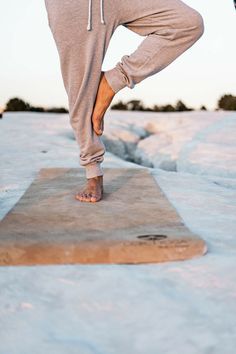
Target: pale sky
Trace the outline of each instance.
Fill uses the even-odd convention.
[[[126,101],[132,99],[141,99],[146,105],[174,103],[180,98],[187,106],[198,108],[202,105],[206,105],[208,109],[214,109],[220,96],[226,93],[230,93],[236,96],[236,13],[232,0],[183,0],[189,5],[197,10],[202,14],[205,25],[205,33],[195,44],[167,67],[160,72],[144,80],[133,89],[126,88],[122,90],[114,97],[113,104],[120,99]],[[0,41],[1,45],[0,60],[0,106],[4,106],[8,99],[16,96],[28,101],[31,105],[44,106],[67,106],[67,98],[60,73],[59,60],[55,44],[48,26],[44,0],[0,0],[0,11],[1,15],[0,28]],[[144,38],[119,25],[112,38],[103,65],[103,70],[107,70],[115,66],[123,55],[132,53]]]

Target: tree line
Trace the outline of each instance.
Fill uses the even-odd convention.
[[[55,107],[47,108],[39,106],[33,106],[27,102],[19,98],[15,97],[15,98],[10,99],[6,104],[5,108],[3,112],[14,112],[19,111],[38,112],[58,113],[68,113],[68,111],[66,108],[62,107]]]
[[[170,104],[162,105],[158,105],[154,104],[152,107],[145,106],[141,100],[131,100],[127,102],[124,102],[121,100],[115,104],[111,105],[111,109],[123,110],[136,111],[143,111],[166,112],[171,112],[190,111],[194,111],[195,109],[188,107],[180,100],[177,101],[175,105]],[[225,110],[236,111],[236,96],[234,96],[230,94],[225,94],[219,98],[217,102],[217,106],[216,110],[220,109]],[[207,110],[207,109],[203,104],[200,108],[200,110]]]
[[[174,105],[169,104],[160,106],[156,105],[156,104],[151,107],[145,106],[141,100],[131,100],[127,102],[126,103],[121,100],[115,104],[111,105],[111,109],[116,110],[140,111],[144,111],[163,112],[186,111],[192,111],[195,109],[186,106],[181,100],[177,101],[178,102]],[[201,109],[206,110],[206,106],[202,106]]]
[[[190,111],[194,111],[194,109],[185,105],[181,100],[178,100],[175,105],[169,104],[163,105],[159,105],[155,104],[151,107],[145,106],[141,99],[134,99],[126,102],[124,102],[121,100],[111,106],[112,110],[140,111],[166,112],[175,112]],[[6,104],[5,108],[3,112],[13,112],[20,111],[37,112],[60,113],[68,113],[68,109],[61,107],[55,107],[47,108],[43,107],[33,106],[23,100],[16,97],[9,100]],[[225,110],[236,111],[236,97],[230,94],[226,94],[221,96],[217,102],[217,106],[216,110],[220,109]],[[206,106],[201,106],[199,110],[207,110]]]

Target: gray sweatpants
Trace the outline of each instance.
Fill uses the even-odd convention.
[[[124,55],[114,68],[104,72],[109,84],[116,93],[124,87],[132,88],[139,82],[163,69],[190,47],[200,38],[204,31],[204,24],[202,16],[195,10],[180,0],[45,0],[48,17],[48,22],[54,38],[59,55],[61,71],[65,89],[68,96],[70,122],[80,149],[80,165],[86,168],[86,177],[90,178],[104,174],[101,165],[104,159],[105,147],[100,137],[94,132],[91,119],[101,75],[102,64],[111,38],[116,28],[122,25],[145,38],[131,55]]]

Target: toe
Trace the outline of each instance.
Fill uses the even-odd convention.
[[[83,196],[82,201],[87,201],[87,195],[86,192]]]
[[[96,202],[100,200],[100,195],[94,194],[92,194],[91,198],[91,202]]]
[[[78,193],[75,195],[75,199],[80,200],[82,199],[82,197],[80,193]]]
[[[75,197],[77,200],[84,201],[85,197],[85,193],[83,192],[79,192],[81,193],[77,193]]]
[[[90,202],[94,200],[92,200],[93,198],[93,193],[89,193],[88,197]]]
[[[90,200],[91,198],[89,193],[85,193],[84,201],[89,202],[90,202]]]

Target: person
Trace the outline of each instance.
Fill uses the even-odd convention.
[[[104,172],[101,166],[104,159],[105,147],[101,138],[104,128],[104,115],[115,95],[122,89],[126,87],[132,89],[140,82],[146,78],[157,73],[166,67],[196,42],[202,35],[204,31],[204,22],[202,16],[199,12],[180,0],[58,0],[45,0],[48,22],[58,51],[61,70],[64,86],[68,96],[69,114],[70,122],[80,149],[80,165],[86,169],[86,183],[83,189],[74,196],[77,200],[88,202],[97,202],[103,198],[103,180]],[[129,55],[124,55],[114,67],[106,71],[102,71],[102,64],[111,38],[116,28],[121,25],[140,35],[145,37],[134,52]]]

